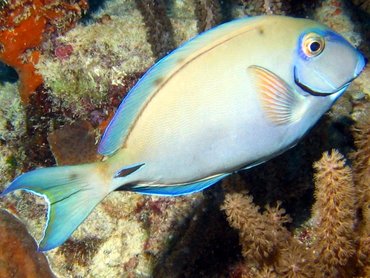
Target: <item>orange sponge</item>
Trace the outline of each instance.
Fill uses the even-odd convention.
[[[43,81],[41,75],[35,72],[35,65],[38,61],[40,52],[38,48],[43,40],[49,35],[55,31],[64,32],[74,26],[75,22],[88,7],[87,0],[81,0],[76,2],[76,4],[68,4],[67,1],[49,0],[9,0],[5,6],[0,11],[0,60],[8,65],[14,67],[18,73],[20,82],[20,92],[22,100],[27,103],[30,96]]]

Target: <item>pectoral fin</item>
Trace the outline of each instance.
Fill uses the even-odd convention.
[[[256,83],[257,92],[258,92],[262,107],[268,119],[276,125],[284,125],[299,120],[302,114],[304,105],[304,97],[295,92],[293,88],[278,76],[272,72],[264,68],[257,66],[250,66],[248,69],[251,73]]]

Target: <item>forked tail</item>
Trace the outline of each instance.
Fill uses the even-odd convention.
[[[39,244],[39,251],[46,251],[56,247],[65,242],[72,233],[90,213],[97,204],[110,192],[109,187],[110,178],[105,178],[105,172],[100,161],[96,163],[79,165],[45,168],[38,169],[24,174],[15,179],[0,196],[19,189],[28,191],[46,197],[49,204],[47,218],[47,223],[43,238]]]

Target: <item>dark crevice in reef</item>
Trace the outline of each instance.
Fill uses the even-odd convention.
[[[291,3],[291,7],[290,11],[287,15],[293,16],[296,17],[306,18],[308,16],[306,15],[312,14],[315,9],[320,3],[320,1],[316,0],[306,1],[296,0],[292,0]]]
[[[40,86],[35,93],[30,96],[30,103],[26,106],[27,123],[26,121],[27,131],[27,137],[24,142],[26,147],[26,156],[32,165],[28,166],[32,168],[36,165],[51,166],[55,165],[55,160],[51,151],[47,138],[50,126],[50,122],[55,123],[61,118],[60,114],[56,113],[49,97],[48,91],[42,86]]]
[[[241,250],[239,244],[237,232],[230,227],[225,218],[224,213],[220,211],[219,207],[223,200],[224,196],[221,185],[219,183],[204,192],[205,196],[205,200],[199,207],[184,229],[182,234],[177,237],[172,239],[172,246],[166,254],[158,261],[153,273],[153,277],[157,278],[168,277],[176,278],[195,277],[228,277],[228,267],[233,262],[240,260]]]
[[[80,21],[83,23],[87,23],[92,19],[91,15],[96,12],[100,9],[103,8],[104,4],[108,1],[111,1],[109,0],[88,0],[89,7],[88,10],[85,15],[84,14]]]
[[[18,75],[16,71],[11,67],[1,62],[0,63],[0,84],[4,84],[2,83],[7,82],[13,83],[17,81],[18,81]]]
[[[173,50],[175,47],[174,35],[172,25],[166,11],[166,4],[164,0],[135,0],[137,7],[140,11],[142,15],[147,29],[148,41],[150,43],[153,53],[157,59],[159,59],[166,55],[169,51]]]
[[[369,60],[370,57],[370,44],[368,43],[370,40],[370,18],[369,14],[370,10],[368,11],[363,10],[360,6],[356,6],[352,1],[346,1],[347,9],[350,13],[351,20],[355,23],[355,31],[360,33],[362,39],[361,43],[358,47]]]

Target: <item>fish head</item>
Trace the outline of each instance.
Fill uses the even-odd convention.
[[[303,92],[303,94],[309,94],[317,96],[326,96],[339,93],[338,96],[345,91],[350,84],[362,71],[366,64],[366,59],[361,52],[351,45],[345,38],[324,26],[313,28],[302,31],[298,39],[294,62],[294,82]]]

